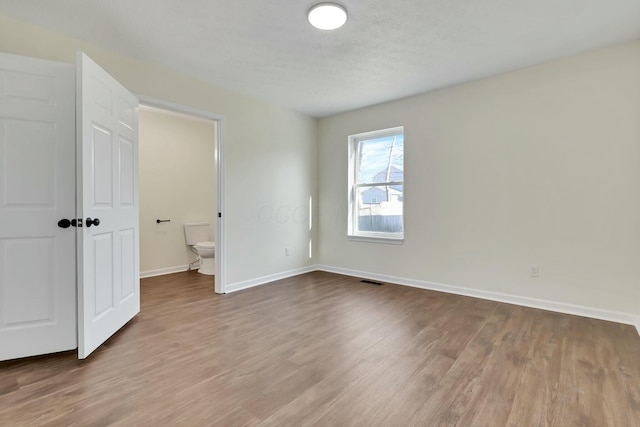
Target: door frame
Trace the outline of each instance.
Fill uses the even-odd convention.
[[[215,262],[216,266],[215,285],[215,292],[218,294],[226,294],[226,286],[225,245],[226,239],[224,215],[225,197],[225,178],[224,145],[223,138],[224,136],[225,120],[224,116],[207,111],[182,105],[176,103],[138,94],[139,103],[146,106],[153,107],[178,113],[189,115],[216,122],[216,137],[214,154],[217,180],[217,199],[216,244]]]

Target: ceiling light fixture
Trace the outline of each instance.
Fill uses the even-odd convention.
[[[311,8],[308,13],[308,21],[315,27],[322,30],[334,30],[344,25],[347,20],[347,11],[343,6],[333,3],[318,3]]]

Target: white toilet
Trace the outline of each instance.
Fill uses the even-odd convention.
[[[194,248],[192,249],[198,254],[200,261],[199,273],[207,275],[215,275],[215,242],[208,240],[210,239],[209,230],[209,223],[200,222],[198,223],[184,223],[186,243]]]

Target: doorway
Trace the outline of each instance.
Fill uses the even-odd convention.
[[[187,270],[194,256],[185,243],[183,224],[189,222],[209,222],[211,239],[216,242],[214,291],[219,294],[224,294],[224,266],[223,187],[222,136],[223,120],[222,116],[156,99],[140,96],[141,178],[141,278]],[[157,142],[145,143],[144,138],[153,139]]]

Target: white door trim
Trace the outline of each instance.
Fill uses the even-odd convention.
[[[204,110],[190,107],[164,100],[142,95],[137,95],[141,105],[144,105],[198,117],[216,122],[215,164],[217,177],[217,208],[218,216],[216,224],[216,253],[215,260],[216,264],[215,287],[215,292],[219,294],[226,294],[226,276],[225,255],[226,241],[224,209],[225,205],[225,180],[224,143],[223,138],[224,136],[225,120],[224,116]]]

